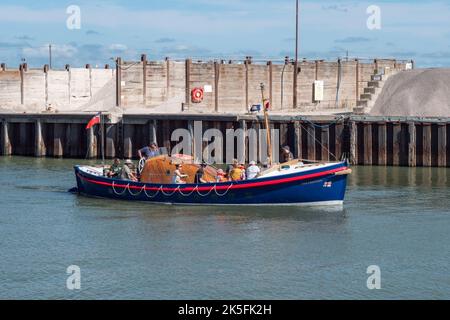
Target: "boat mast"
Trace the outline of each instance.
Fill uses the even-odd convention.
[[[272,156],[272,150],[271,137],[270,120],[269,122],[268,108],[266,107],[266,103],[270,103],[271,102],[265,99],[264,90],[265,87],[263,83],[260,84],[261,88],[262,100],[263,105],[262,106],[264,110],[264,115],[266,132],[267,148],[267,153],[269,162],[269,166],[272,166],[272,161],[273,163]]]

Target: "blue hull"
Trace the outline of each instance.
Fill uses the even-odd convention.
[[[347,174],[339,175],[348,168],[347,163],[343,162],[325,168],[321,167],[302,172],[286,175],[245,181],[195,185],[191,184],[183,185],[169,185],[149,184],[111,179],[94,175],[81,170],[79,166],[75,166],[75,171],[79,193],[87,196],[134,201],[144,201],[156,203],[194,205],[287,205],[342,204],[345,196],[347,178]]]

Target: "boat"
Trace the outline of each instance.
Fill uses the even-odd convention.
[[[210,181],[200,184],[196,184],[191,180],[184,184],[171,184],[170,179],[175,169],[175,164],[184,161],[177,157],[165,156],[147,160],[139,182],[108,178],[104,176],[104,166],[74,166],[79,194],[94,197],[165,204],[186,205],[265,205],[293,206],[306,205],[343,205],[346,190],[347,178],[351,171],[347,161],[315,163],[305,163],[300,160],[295,160],[274,166],[262,172],[258,178],[252,180],[217,182],[213,180],[215,168],[208,166],[205,171],[205,177]],[[190,172],[189,177],[200,166],[185,160],[183,167],[183,172]],[[146,173],[146,169],[159,173],[153,175]]]
[[[217,168],[209,165],[204,168],[203,179],[205,183],[199,184],[194,184],[194,176],[201,165],[195,164],[191,155],[163,155],[140,162],[137,171],[140,177],[139,181],[128,181],[109,178],[104,175],[105,166],[75,166],[75,172],[79,194],[95,197],[166,204],[193,205],[233,205],[237,206],[252,205],[279,205],[283,206],[300,205],[337,205],[342,206],[344,201],[348,176],[351,172],[347,160],[336,162],[314,162],[297,159],[281,164],[272,164],[272,149],[270,131],[266,130],[268,162],[268,169],[263,171],[256,179],[237,181],[216,182]],[[187,177],[183,184],[173,184],[172,179],[176,164],[183,163],[183,172]],[[264,84],[261,84],[261,89],[264,112],[265,128],[270,128],[268,112],[270,108],[270,101],[264,97]]]

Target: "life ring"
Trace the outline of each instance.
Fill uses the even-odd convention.
[[[191,92],[191,99],[193,103],[201,103],[203,101],[204,97],[204,90],[201,88],[194,88]]]

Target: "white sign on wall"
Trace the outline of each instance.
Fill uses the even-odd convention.
[[[322,80],[316,80],[318,81],[314,81],[314,100],[317,101],[323,101],[324,97],[324,81]]]
[[[211,85],[205,85],[204,88],[204,92],[207,93],[212,93],[213,91],[213,89]]]

